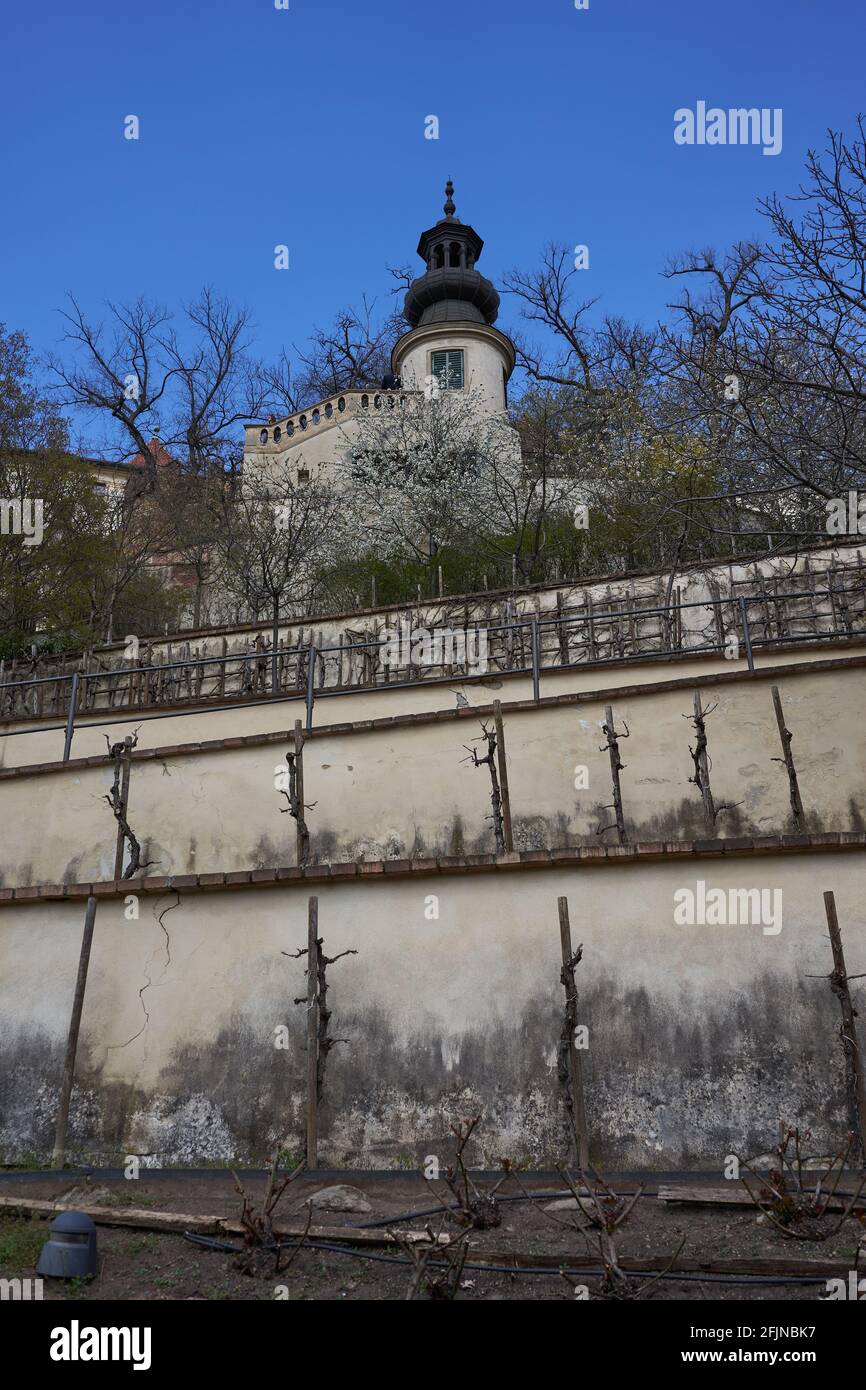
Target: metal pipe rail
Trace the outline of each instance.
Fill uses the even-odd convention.
[[[735,624],[724,638],[741,631],[748,671],[755,671],[754,650],[798,642],[820,642],[866,635],[866,624],[856,629],[846,616],[846,627],[809,633],[758,636],[753,630],[754,619],[749,617],[749,604],[761,603],[767,613],[770,604],[822,597],[842,601],[850,597],[866,597],[865,587],[829,587],[723,597],[665,606],[632,606],[567,615],[531,615],[495,624],[475,625],[476,631],[491,635],[529,630],[530,665],[502,667],[504,674],[531,675],[534,702],[540,701],[541,670],[565,670],[651,660],[677,650],[697,656],[725,651],[725,641],[675,646],[669,637],[665,646],[660,632],[650,647],[617,655],[544,663],[541,648],[541,630],[555,628],[564,636],[567,651],[572,630],[594,628],[607,622],[623,622],[696,609],[712,612],[726,608],[734,614]],[[487,679],[490,671],[436,676],[431,671],[445,662],[432,663],[428,673],[394,681],[376,679],[316,688],[316,666],[330,655],[382,650],[392,639],[378,638],[338,645],[290,647],[276,655],[298,658],[297,693],[280,694],[272,651],[237,652],[142,666],[32,678],[0,684],[0,692],[71,683],[65,724],[10,731],[5,737],[64,729],[64,762],[69,760],[82,691],[87,681],[131,681],[133,676],[212,666],[221,668],[258,662],[261,670],[272,666],[272,694],[230,706],[243,708],[304,697],[307,733],[312,730],[315,700],[354,691],[372,692]],[[195,708],[141,716],[142,720],[211,712],[225,707],[199,692],[187,700]],[[139,708],[130,704],[126,717],[88,721],[96,727],[126,722]],[[815,613],[802,620],[818,622]],[[593,641],[589,634],[583,646]]]

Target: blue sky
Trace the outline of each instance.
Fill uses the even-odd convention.
[[[258,355],[271,357],[363,294],[388,298],[387,266],[414,261],[418,233],[440,216],[445,178],[455,181],[458,217],[473,224],[487,242],[480,268],[495,280],[510,266],[530,267],[548,240],[590,246],[590,269],[581,275],[581,292],[601,296],[601,310],[649,322],[662,313],[670,289],[658,274],[668,254],[756,235],[758,197],[796,189],[807,146],[822,144],[827,126],[849,129],[866,102],[863,61],[866,20],[862,0],[726,0],[591,0],[588,11],[576,11],[573,0],[473,0],[473,4],[294,0],[282,11],[270,0],[150,0],[146,4],[46,2],[6,7],[1,110],[4,211],[0,224],[0,321],[26,331],[39,352],[57,347],[61,326],[56,311],[69,289],[96,316],[104,300],[147,296],[177,308],[207,282],[252,311]],[[783,150],[773,158],[756,147],[682,147],[673,143],[674,111],[702,100],[712,105],[783,108]],[[289,246],[291,269],[274,270],[274,245]],[[123,139],[124,117],[140,117],[140,140]],[[439,116],[440,139],[424,139],[425,116]],[[514,322],[517,310],[506,298],[499,326]]]

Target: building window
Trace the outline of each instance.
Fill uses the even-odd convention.
[[[298,485],[303,486],[309,484],[310,480],[310,473],[308,469],[304,468],[298,470]]]
[[[105,496],[107,492],[107,484],[104,482],[97,482],[94,487],[94,490],[97,496]]]
[[[431,355],[431,367],[432,375],[437,378],[441,389],[446,390],[458,390],[463,388],[464,382],[464,357],[463,350],[449,350],[447,351],[434,351]]]

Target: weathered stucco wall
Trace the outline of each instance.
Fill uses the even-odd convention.
[[[305,745],[305,796],[313,859],[333,862],[490,852],[493,848],[489,772],[463,761],[481,726],[475,717],[339,733],[317,732]],[[616,727],[631,734],[621,742],[623,800],[629,837],[634,841],[784,833],[792,830],[788,785],[768,681],[745,678],[703,691],[713,792],[719,812],[714,829],[708,825],[693,777],[692,688],[634,693],[615,700]],[[295,828],[274,781],[290,742],[218,749],[133,762],[128,817],[154,874],[219,872],[295,863]],[[524,849],[598,843],[597,828],[612,821],[609,761],[601,729],[605,704],[592,701],[504,712],[515,845]],[[105,798],[113,772],[106,764],[0,780],[3,829],[0,845],[0,886],[112,878],[117,827]],[[779,682],[810,831],[857,830],[866,825],[866,729],[863,718],[866,667],[808,673],[793,666]]]
[[[609,1169],[701,1167],[719,1172],[727,1152],[766,1152],[776,1139],[779,1119],[811,1125],[821,1146],[845,1132],[837,1006],[824,979],[831,965],[820,892],[834,889],[851,970],[866,958],[866,898],[861,854],[829,853],[607,867],[508,871],[321,886],[319,926],[329,954],[358,949],[331,970],[334,1033],[350,1040],[330,1057],[320,1154],[323,1163],[381,1167],[449,1154],[448,1123],[481,1110],[484,1120],[472,1161],[495,1166],[504,1154],[520,1162],[548,1163],[562,1152],[563,1130],[554,1063],[562,1002],[556,898],[569,896],[574,942],[582,941],[579,1020],[590,1028],[585,1067],[592,1159]],[[291,1000],[304,992],[303,962],[281,954],[306,943],[306,892],[302,887],[231,891],[140,898],[140,920],[125,921],[122,899],[99,901],[71,1121],[71,1152],[92,1156],[141,1152],[160,1162],[263,1158],[276,1146],[301,1147],[304,1084],[303,1013]],[[60,1069],[80,943],[83,903],[0,906],[0,1150],[5,1161],[50,1150]],[[766,935],[760,925],[677,926],[673,893],[701,878],[711,887],[783,889],[781,932]],[[273,1045],[281,1024],[291,1031],[287,1050]]]
[[[104,755],[106,735],[113,741],[134,729],[138,731],[138,747],[144,749],[292,729],[295,719],[306,720],[305,700],[298,698],[256,704],[227,705],[154,715],[152,710],[125,716],[85,716],[76,724],[72,748],[72,758]],[[506,674],[468,683],[457,679],[435,684],[332,693],[315,701],[314,727],[455,709],[457,691],[471,706],[488,705],[498,697],[504,704],[532,700],[531,678]],[[540,691],[543,700],[575,693],[648,686],[686,678],[697,681],[717,673],[748,675],[745,657],[735,662],[718,657],[692,658],[542,672]],[[0,769],[29,766],[62,759],[65,729],[60,726],[43,731],[40,724],[24,721],[15,724],[16,732],[0,733]],[[757,669],[784,668],[840,657],[839,647],[806,647],[755,655]],[[849,644],[844,648],[844,656],[864,656],[866,645]]]
[[[285,696],[306,688],[305,653],[312,641],[319,650],[315,684],[332,692],[377,682],[379,689],[321,703],[331,721],[449,706],[448,685],[400,692],[387,689],[386,680],[449,675],[449,685],[461,685],[461,664],[443,668],[444,654],[412,657],[414,667],[386,665],[386,650],[368,661],[355,643],[386,640],[386,629],[485,629],[489,638],[487,687],[508,689],[510,699],[522,698],[528,682],[509,673],[531,664],[529,626],[510,634],[500,626],[516,619],[540,618],[539,643],[543,691],[601,688],[626,678],[612,674],[627,669],[629,682],[664,679],[680,665],[681,653],[710,645],[718,650],[706,669],[745,668],[745,644],[740,633],[742,654],[731,662],[723,658],[721,640],[738,627],[737,606],[714,609],[715,600],[751,594],[749,617],[752,638],[803,642],[805,658],[812,639],[847,633],[846,646],[864,632],[863,546],[841,545],[801,554],[691,568],[676,575],[672,590],[666,574],[649,574],[427,600],[401,607],[302,618],[281,627],[280,686]],[[80,725],[92,724],[91,707],[110,720],[129,697],[139,719],[180,702],[193,711],[197,701],[217,706],[223,698],[260,698],[270,690],[270,660],[260,649],[252,666],[231,659],[256,652],[256,640],[270,641],[268,624],[142,640],[139,659],[149,670],[132,678],[123,643],[99,649],[87,657],[88,678],[79,702]],[[32,663],[0,664],[0,767],[60,757],[72,673],[83,668],[80,655],[45,656]],[[166,721],[174,732],[166,742],[221,736],[202,732],[196,716]],[[224,683],[218,665],[169,671],[162,664],[223,656],[231,658]],[[30,687],[14,684],[23,678],[56,676],[63,672],[65,684]],[[90,752],[102,733],[81,730],[74,746]],[[755,649],[759,665],[778,661],[781,648]],[[50,734],[22,733],[29,727],[55,724]],[[579,664],[562,678],[555,673],[564,661]],[[273,706],[285,719],[295,700]],[[670,600],[673,604],[668,623],[658,613]],[[596,666],[617,659],[630,658],[627,665]],[[463,692],[471,702],[477,687],[469,684]],[[215,728],[221,716],[214,714],[205,718]],[[624,609],[643,610],[629,617]]]

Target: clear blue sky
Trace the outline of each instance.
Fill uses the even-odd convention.
[[[548,240],[589,244],[591,268],[581,276],[581,290],[602,296],[603,310],[647,321],[662,313],[668,289],[658,274],[667,254],[756,234],[756,199],[773,190],[794,191],[808,145],[822,144],[826,126],[849,128],[866,102],[864,0],[594,0],[580,13],[571,0],[476,0],[467,4],[388,0],[291,0],[287,12],[268,0],[83,0],[6,6],[1,94],[3,214],[0,224],[0,320],[26,331],[39,352],[58,345],[58,309],[68,289],[95,315],[103,301],[145,295],[176,307],[207,283],[252,310],[258,353],[269,358],[363,294],[388,296],[386,265],[413,261],[418,232],[440,217],[445,178],[454,177],[458,211],[487,241],[481,268],[495,280],[512,265],[531,266]],[[709,105],[783,108],[783,151],[771,158],[758,147],[679,147],[673,141],[673,111],[701,100]],[[291,270],[273,269],[273,247],[290,246]],[[424,139],[424,118],[434,113],[440,120],[440,140]],[[124,117],[140,117],[140,140],[123,139]],[[517,312],[506,298],[500,323],[506,329]]]

